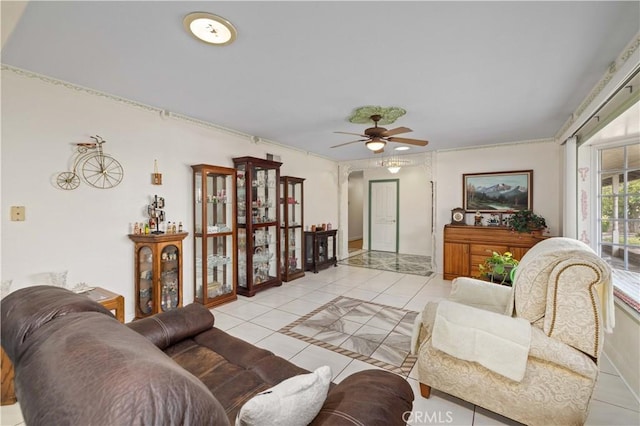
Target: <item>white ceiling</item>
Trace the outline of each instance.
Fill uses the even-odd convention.
[[[406,125],[415,131],[400,136],[430,140],[427,148],[413,148],[409,153],[554,137],[640,28],[640,2],[589,1],[585,2],[397,2],[389,1],[321,2],[219,1],[63,2],[29,2],[2,50],[2,63],[226,127],[337,160],[363,159],[375,156],[360,143],[334,149],[328,148],[353,139],[332,131],[362,132],[367,126],[346,121],[355,108],[366,105],[399,106],[408,112],[387,128]],[[229,46],[217,47],[198,42],[183,31],[182,18],[193,11],[208,11],[230,20],[238,30],[238,39]]]

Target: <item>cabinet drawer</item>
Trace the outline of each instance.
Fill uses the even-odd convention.
[[[471,255],[479,255],[485,258],[491,256],[493,251],[500,252],[498,253],[503,253],[508,250],[508,246],[504,245],[484,244],[471,244]]]

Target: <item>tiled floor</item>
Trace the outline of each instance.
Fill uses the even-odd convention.
[[[281,328],[339,295],[360,299],[411,310],[420,311],[428,300],[439,300],[448,296],[450,284],[439,275],[424,277],[341,265],[315,274],[309,273],[304,277],[276,288],[259,293],[251,298],[241,297],[236,301],[213,309],[216,326],[236,336],[269,350],[308,370],[312,370],[322,365],[328,365],[332,368],[334,382],[338,382],[354,372],[373,367],[368,364],[276,332]],[[636,400],[605,356],[586,425],[640,425],[640,402]],[[408,374],[407,379],[415,392],[414,410],[429,414],[431,418],[413,424],[490,425],[512,425],[517,423],[458,399],[434,390],[430,399],[424,399],[419,394],[416,367]],[[23,425],[18,405],[0,407],[0,425]]]

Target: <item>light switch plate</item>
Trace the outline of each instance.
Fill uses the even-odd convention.
[[[11,221],[25,221],[25,206],[11,206]]]

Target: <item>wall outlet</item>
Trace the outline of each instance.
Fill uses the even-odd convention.
[[[11,206],[11,221],[25,221],[25,206]]]

